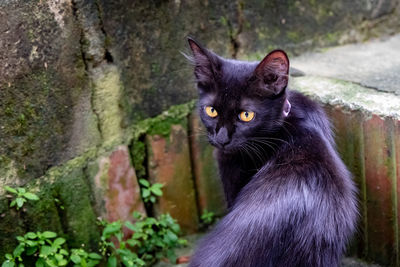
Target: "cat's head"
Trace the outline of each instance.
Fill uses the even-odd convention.
[[[286,97],[286,88],[288,83],[289,61],[285,52],[281,50],[272,51],[260,62],[248,62],[225,59],[202,47],[192,39],[188,39],[190,47],[193,53],[192,61],[199,94],[199,114],[207,130],[210,143],[222,151],[228,153],[236,151],[247,142],[276,132],[281,126],[286,115],[285,111]]]

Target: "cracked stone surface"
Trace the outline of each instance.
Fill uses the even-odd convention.
[[[400,95],[400,34],[388,38],[372,40],[361,44],[353,44],[331,48],[319,53],[307,53],[291,60],[291,66],[299,69],[309,75],[334,78],[349,81],[360,84],[360,85],[382,91],[391,92]]]

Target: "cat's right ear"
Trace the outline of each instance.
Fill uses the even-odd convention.
[[[288,85],[289,71],[289,60],[287,54],[282,50],[274,50],[267,55],[258,65],[255,70],[255,75],[259,83],[258,87],[265,91],[271,92],[276,95],[277,95],[284,91]]]
[[[208,87],[218,78],[221,65],[219,57],[215,54],[208,50],[204,48],[191,38],[188,38],[188,42],[194,56],[190,59],[194,66],[194,73],[199,86],[204,87]]]

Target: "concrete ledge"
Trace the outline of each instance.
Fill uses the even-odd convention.
[[[290,82],[290,88],[301,92],[322,103],[332,105],[340,105],[348,108],[352,110],[358,110],[368,114],[375,114],[382,117],[391,117],[396,119],[400,119],[400,96],[391,93],[381,92],[374,89],[367,88],[354,83],[331,78],[327,78],[312,76],[304,76],[302,77],[292,78]]]

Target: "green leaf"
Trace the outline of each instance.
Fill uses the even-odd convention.
[[[141,212],[135,211],[133,213],[133,218],[136,219],[141,219],[142,218],[142,214],[140,213]]]
[[[26,193],[26,189],[24,188],[19,188],[21,187],[17,188],[18,193],[22,194]]]
[[[45,263],[51,267],[57,267],[56,262],[52,259],[47,258],[45,261]]]
[[[53,248],[49,246],[42,246],[40,250],[40,255],[42,256],[46,256],[50,255],[53,251]]]
[[[37,242],[32,240],[27,240],[26,243],[29,247],[36,247],[37,246]]]
[[[152,191],[152,193],[158,196],[162,196],[163,194],[161,189],[160,188],[156,188],[152,187],[150,190]]]
[[[26,200],[23,198],[17,197],[16,199],[17,207],[20,208],[21,208]]]
[[[14,199],[10,204],[10,208],[11,207],[15,206],[16,202]]]
[[[103,259],[102,258],[102,256],[96,253],[89,253],[88,257],[92,259],[99,260]]]
[[[32,193],[28,192],[23,195],[23,196],[28,199],[31,200],[39,200],[39,197],[36,195]]]
[[[12,255],[8,253],[6,255],[5,253],[5,258],[9,260],[13,259]]]
[[[139,182],[140,184],[146,187],[149,187],[150,185],[150,183],[146,180],[144,179],[140,179]]]
[[[23,263],[19,263],[18,266],[19,267],[24,267],[24,264]]]
[[[115,256],[116,255],[113,255],[109,257],[107,263],[107,267],[116,267],[117,265],[117,260]]]
[[[156,183],[152,185],[153,188],[157,188],[160,189],[165,185],[158,183]]]
[[[129,239],[128,241],[127,239],[127,244],[128,242],[129,246],[133,247],[138,246],[138,248],[141,244],[141,242],[137,240],[133,239]]]
[[[23,253],[25,249],[23,244],[20,244],[14,249],[13,254],[14,258],[19,256]]]
[[[150,199],[151,202],[154,203],[156,202],[156,198],[153,196],[151,196]]]
[[[53,245],[58,246],[59,246],[65,243],[67,241],[63,238],[59,237],[60,238],[55,239],[53,243]]]
[[[54,232],[48,231],[46,231],[42,233],[42,235],[43,237],[48,239],[49,238],[53,238],[57,236],[58,235]]]
[[[60,249],[59,253],[63,255],[64,255],[68,256],[69,255],[68,251],[64,249]]]
[[[7,260],[3,262],[1,266],[2,267],[14,267],[15,265],[15,263],[11,261]]]
[[[18,194],[17,190],[8,186],[5,186],[4,189],[9,192],[14,194]]]
[[[35,266],[36,267],[44,267],[45,266],[45,262],[44,259],[40,258],[36,261]]]
[[[122,226],[120,222],[118,221],[117,221],[107,224],[103,231],[103,235],[105,236],[109,236],[111,234],[115,234],[113,233],[119,232]]]
[[[54,256],[57,261],[59,262],[63,260],[64,259],[63,255],[59,254],[55,254]]]
[[[25,234],[25,237],[30,239],[34,239],[38,236],[33,232],[29,232]]]
[[[55,266],[66,266],[68,262],[66,259],[61,259],[63,260],[58,261],[58,264]]]
[[[142,192],[142,197],[145,198],[149,197],[151,193],[150,190],[146,189],[143,189]]]
[[[173,231],[168,230],[167,232],[167,236],[171,239],[170,240],[174,242],[178,240],[178,239],[177,235],[172,232]]]
[[[71,259],[75,264],[79,264],[81,261],[81,257],[75,254],[76,255],[73,255],[72,254]]]
[[[28,256],[32,255],[37,251],[38,247],[29,247],[26,249],[26,253]]]
[[[169,249],[167,252],[167,257],[171,264],[172,262],[173,264],[176,263],[176,259],[177,259],[176,255],[173,249]]]

